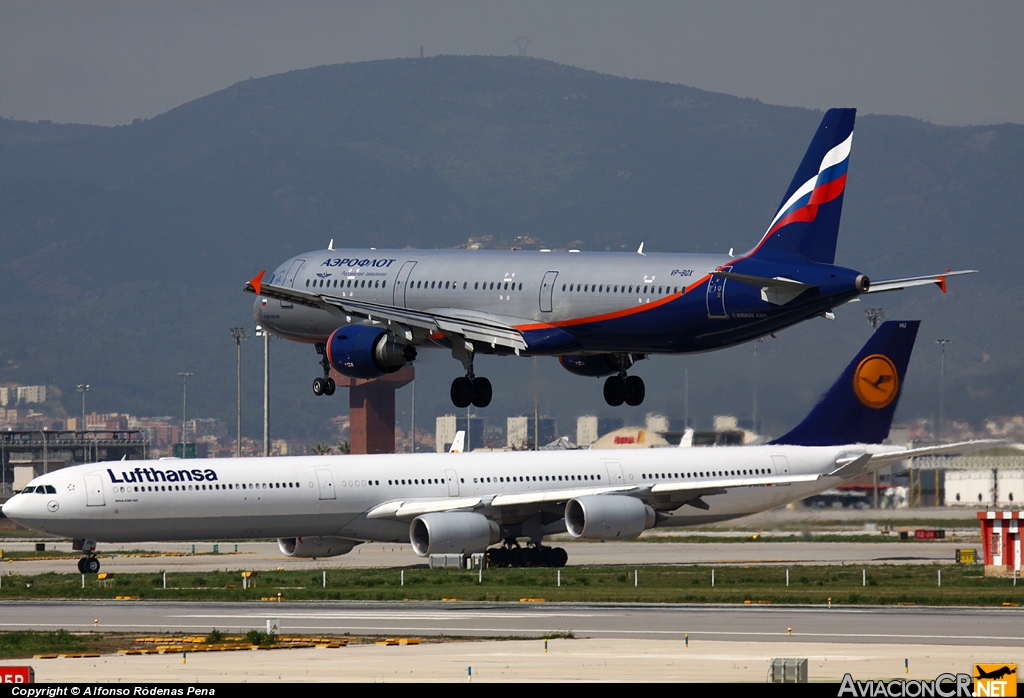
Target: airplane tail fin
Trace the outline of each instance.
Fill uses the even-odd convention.
[[[785,259],[797,258],[818,263],[833,264],[834,260],[856,113],[856,109],[830,109],[825,115],[778,209],[761,241],[747,256],[758,258]]]
[[[801,423],[788,433],[770,443],[782,445],[827,446],[857,443],[881,443],[888,435],[901,392],[906,371],[919,328],[920,321],[887,321],[880,326],[833,385]]]

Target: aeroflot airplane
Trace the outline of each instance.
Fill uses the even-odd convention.
[[[492,395],[491,382],[473,372],[476,353],[557,356],[568,371],[585,376],[607,376],[603,394],[609,405],[641,405],[645,395],[644,381],[626,371],[646,355],[706,352],[750,341],[816,316],[832,317],[833,309],[864,294],[935,283],[945,292],[946,278],[966,271],[873,282],[858,271],[833,265],[855,118],[855,109],[828,110],[761,241],[744,255],[645,254],[612,253],[426,250],[333,250],[333,246],[286,260],[266,281],[263,271],[245,286],[256,295],[255,321],[275,336],[315,344],[324,374],[313,381],[314,394],[334,394],[330,368],[350,377],[370,378],[393,372],[415,359],[418,347],[448,347],[467,372],[452,382],[450,399],[458,407],[489,405]]]
[[[78,562],[81,572],[97,572],[101,563],[94,555],[97,541],[110,542],[278,537],[280,550],[289,557],[324,557],[345,554],[364,541],[409,542],[417,554],[482,552],[500,542],[489,554],[490,565],[562,566],[568,560],[564,550],[540,545],[545,535],[567,532],[575,538],[605,540],[630,539],[653,527],[691,525],[739,517],[795,501],[909,456],[961,451],[965,443],[911,450],[877,445],[888,436],[919,322],[884,322],[804,421],[784,436],[765,446],[404,455],[400,454],[194,460],[122,461],[75,466],[40,476],[2,506],[5,517],[45,534],[71,538],[85,556]],[[520,549],[515,539],[528,537],[531,545]]]

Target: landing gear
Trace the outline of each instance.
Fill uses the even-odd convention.
[[[335,392],[336,386],[335,381],[329,376],[326,378],[316,378],[313,382],[313,391],[316,396],[326,395],[330,396]]]
[[[336,387],[336,382],[329,376],[331,367],[326,355],[326,344],[318,342],[315,346],[316,351],[321,357],[320,363],[323,370],[323,378],[316,378],[313,382],[313,393],[318,396],[325,395],[329,396],[334,394]]]
[[[545,546],[537,544],[526,547],[521,547],[517,544],[506,544],[500,547],[492,548],[487,551],[487,567],[492,568],[550,567],[555,568],[564,567],[568,560],[568,556],[564,549]]]
[[[98,559],[90,555],[90,556],[82,558],[78,562],[78,568],[81,574],[95,574],[99,572],[101,566]]]
[[[491,402],[493,394],[492,385],[487,378],[475,376],[473,368],[474,351],[470,342],[456,343],[455,343],[452,350],[453,356],[461,361],[466,371],[466,376],[453,380],[450,392],[451,399],[454,406],[460,408],[467,408],[470,404],[479,408],[487,407]]]
[[[458,377],[452,382],[450,394],[454,406],[461,408],[467,407],[471,404],[482,409],[490,404],[493,393],[491,383],[486,377]]]
[[[604,398],[609,406],[619,406],[624,402],[631,407],[641,405],[645,397],[645,384],[640,376],[626,376],[623,372],[618,375],[607,378],[604,387]]]

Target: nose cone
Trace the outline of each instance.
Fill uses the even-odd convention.
[[[4,504],[2,508],[3,515],[10,520],[20,523],[19,519],[23,517],[26,511],[27,495],[19,494],[13,497]]]

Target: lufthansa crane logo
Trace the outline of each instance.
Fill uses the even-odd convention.
[[[880,409],[889,405],[895,398],[899,389],[899,380],[895,364],[887,357],[880,354],[873,354],[863,359],[857,367],[854,374],[853,381],[854,392],[859,400],[865,405],[874,409]]]

